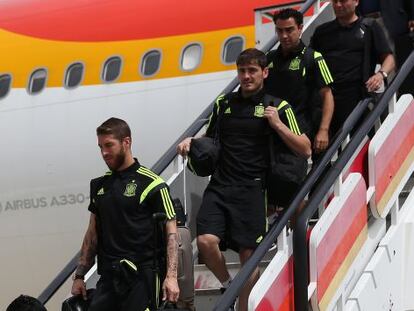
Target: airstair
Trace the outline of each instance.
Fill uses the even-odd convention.
[[[395,93],[408,71],[414,66],[414,52],[369,115],[351,138],[349,134],[367,107],[373,104],[370,100],[361,101],[337,135],[320,163],[311,170],[302,188],[283,217],[274,225],[246,265],[241,269],[237,254],[229,251],[225,254],[228,268],[235,278],[228,290],[222,295],[219,289],[220,285],[204,265],[198,262],[196,245],[193,241],[195,294],[195,306],[198,311],[210,310],[227,311],[230,304],[236,299],[241,287],[255,267],[259,266],[262,273],[249,298],[249,310],[365,310],[414,310],[414,299],[411,294],[414,290],[414,269],[409,263],[414,261],[414,196],[411,192],[413,181],[409,178],[414,170],[414,103],[412,96],[405,95],[396,100]],[[194,239],[195,229],[195,219],[208,179],[194,176],[186,168],[186,161],[175,153],[175,147],[184,137],[195,136],[204,132],[203,127],[211,110],[211,105],[200,116],[152,168],[164,178],[170,186],[172,196],[181,200],[187,212],[187,221]],[[306,44],[317,25],[333,18],[329,2],[311,1],[292,1],[285,6],[300,7],[306,14],[303,39]],[[266,51],[274,47],[277,41],[273,36],[273,24],[268,22],[270,14],[281,7],[258,8],[255,13],[257,46]],[[38,298],[44,302],[48,301],[63,283],[72,283],[68,278],[76,268],[77,254]],[[293,230],[287,228],[287,221],[298,205],[306,196],[308,203]],[[98,277],[95,265],[86,275],[87,287],[94,287]],[[222,92],[231,92],[237,85],[236,78]],[[310,226],[309,219],[317,212],[320,221]],[[389,114],[383,122],[378,121],[384,109],[389,109]],[[318,180],[318,185],[310,197],[309,192]],[[321,177],[328,163],[332,167]],[[67,284],[63,289],[69,296]]]

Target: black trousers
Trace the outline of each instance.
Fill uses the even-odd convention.
[[[97,284],[96,290],[88,311],[138,311],[151,310],[152,299],[154,289],[159,295],[159,278],[155,281],[152,269],[148,268],[148,269],[141,270],[140,276],[128,291],[121,295],[115,289],[113,276],[109,274],[101,275],[101,277]]]

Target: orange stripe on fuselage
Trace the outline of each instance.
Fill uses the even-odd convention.
[[[13,88],[24,88],[33,70],[40,67],[45,67],[48,71],[47,87],[62,87],[65,70],[71,63],[80,61],[85,64],[85,75],[82,85],[88,85],[101,84],[101,71],[105,60],[114,55],[120,56],[123,60],[122,71],[117,83],[192,75],[231,70],[236,66],[223,64],[221,59],[223,43],[231,36],[240,36],[246,39],[245,47],[254,47],[254,27],[250,26],[203,33],[147,40],[137,40],[113,42],[88,43],[82,42],[64,42],[38,39],[14,34],[0,29],[0,41],[4,42],[1,54],[0,73],[11,73],[13,77]],[[180,69],[180,61],[181,53],[185,46],[195,42],[201,43],[203,49],[201,63],[196,69],[190,72],[185,72]],[[142,58],[147,51],[158,48],[162,53],[160,72],[149,78],[142,77],[139,72]]]
[[[223,29],[236,28],[254,25],[254,9],[257,8],[289,3],[293,0],[257,0],[241,1],[237,0],[215,1],[183,1],[177,2],[165,0],[138,1],[124,0],[73,0],[69,1],[55,0],[27,0],[23,1],[9,0],[3,0],[0,4],[0,28],[23,35],[51,40],[86,42],[138,40],[199,33],[217,31]]]

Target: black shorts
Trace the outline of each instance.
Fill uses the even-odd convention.
[[[261,182],[253,185],[228,186],[210,182],[204,193],[203,200],[197,216],[197,235],[210,234],[217,236],[221,242],[221,249],[228,247],[236,251],[242,248],[254,249],[261,242],[267,230],[266,207],[266,195]]]
[[[297,184],[298,183],[287,182],[280,180],[276,179],[272,179],[271,183],[269,183],[269,188],[271,184],[272,189],[268,189],[268,203],[272,205],[285,208],[289,207],[290,204],[298,190],[300,189],[301,185]]]

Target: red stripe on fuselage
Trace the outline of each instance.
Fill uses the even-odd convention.
[[[146,39],[212,31],[246,26],[254,24],[254,9],[282,3],[294,2],[287,0],[258,0],[240,1],[236,0],[216,1],[185,1],[153,0],[149,1],[131,0],[73,0],[69,1],[55,0],[8,0],[0,2],[0,28],[13,32],[34,37],[53,40],[94,42],[94,41],[112,41]]]

